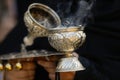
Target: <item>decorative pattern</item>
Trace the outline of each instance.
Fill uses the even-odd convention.
[[[56,69],[56,72],[67,72],[72,71],[85,70],[85,69],[80,62],[79,62],[77,57],[70,57],[68,58],[64,58],[60,59],[59,63]]]
[[[61,21],[59,17],[56,13],[56,12],[52,10],[52,9],[45,5],[38,3],[34,3],[32,4],[27,8],[29,9],[25,12],[24,16],[24,20],[25,24],[26,25],[29,32],[28,36],[25,38],[24,43],[25,43],[27,47],[28,46],[32,45],[35,38],[40,37],[47,37],[49,33],[48,29],[57,27],[58,26],[61,24]]]
[[[61,72],[76,71],[83,70],[85,69],[77,58],[72,55],[72,52],[78,48],[82,45],[84,41],[86,36],[85,33],[80,29],[82,28],[76,27],[68,27],[70,28],[58,29],[53,29],[50,31],[51,33],[48,37],[49,42],[52,47],[56,49],[56,50],[64,53],[65,57],[61,59],[60,60],[58,63],[56,70],[56,72]]]
[[[60,31],[62,32],[56,32],[56,30],[54,34],[54,29],[53,31],[52,29],[53,33],[48,36],[49,44],[50,42],[51,46],[59,51],[64,52],[71,52],[75,50],[81,45],[82,45],[86,36],[85,35],[83,32],[83,31],[78,30],[80,31],[76,30],[78,31],[71,31],[73,30],[69,31],[64,32]],[[66,30],[69,29],[68,27]],[[65,29],[63,30],[65,31]]]

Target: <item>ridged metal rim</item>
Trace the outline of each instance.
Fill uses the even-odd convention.
[[[41,9],[49,13],[55,20],[56,22],[57,20],[57,26],[56,27],[60,25],[61,25],[61,21],[58,15],[54,10],[47,6],[43,4],[39,3],[35,3],[31,4],[28,8],[28,9],[26,13],[28,14],[32,21],[33,21],[38,25],[39,25],[44,28],[47,28],[37,22],[32,16],[30,13],[30,9],[35,8],[36,7]],[[49,29],[49,28],[48,27],[48,29]]]
[[[80,27],[76,26],[70,26],[72,27],[67,27],[61,28],[63,27],[57,28],[53,28],[48,31],[51,33],[57,33],[66,32],[70,32],[83,31],[83,26]]]

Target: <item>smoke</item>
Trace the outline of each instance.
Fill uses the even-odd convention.
[[[96,0],[88,0],[90,1],[82,0],[71,0],[67,1],[67,0],[63,2],[58,4],[57,6],[58,10],[57,12],[59,15],[61,19],[62,23],[61,27],[62,26],[65,27],[76,26],[83,25],[83,26],[87,23],[87,19],[88,15],[91,15],[91,9],[95,1]]]

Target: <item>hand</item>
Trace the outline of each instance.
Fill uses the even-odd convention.
[[[32,62],[22,62],[23,66],[23,69],[21,70],[16,70],[14,69],[10,71],[5,71],[5,80],[34,80],[35,68],[35,64]]]
[[[53,61],[54,59],[53,59],[54,57],[51,56],[51,57],[49,57],[50,60],[48,61],[47,60],[40,60],[40,61],[38,61],[38,64],[44,67],[44,68],[49,73],[49,77],[51,80],[55,80],[55,70],[56,70],[56,58],[55,61]],[[60,78],[61,80],[74,80],[74,75],[75,75],[75,72],[62,72],[60,73]],[[52,59],[52,60],[51,59]]]

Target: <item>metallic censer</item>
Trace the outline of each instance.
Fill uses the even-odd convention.
[[[40,37],[48,37],[49,42],[52,47],[56,49],[56,50],[61,52],[64,53],[65,57],[59,60],[56,70],[56,72],[63,72],[74,71],[83,70],[85,69],[81,64],[76,57],[73,56],[72,52],[78,48],[78,47],[82,45],[85,40],[86,35],[85,34],[83,31],[83,27],[81,26],[75,26],[67,28],[60,27],[61,25],[61,21],[59,17],[56,12],[52,10],[52,9],[45,5],[37,3],[34,3],[29,6],[27,11],[26,12],[24,17],[25,23],[28,28],[29,33],[27,37],[24,38],[24,41],[25,45],[32,45],[35,38]]]
[[[64,53],[65,57],[60,59],[60,60],[57,66],[56,71],[57,72],[63,72],[76,71],[83,70],[85,69],[80,62],[79,62],[77,57],[76,57],[72,54],[74,50],[75,50],[80,46],[82,45],[85,40],[86,35],[84,34],[82,29],[84,28],[80,27],[72,26],[74,27],[64,28],[58,28],[50,30],[50,35],[48,37],[49,42],[52,47],[56,49],[56,50],[61,52]]]
[[[61,21],[59,17],[54,10],[53,10],[47,6],[39,3],[35,3],[31,4],[28,8],[28,9],[25,14],[24,16],[24,20],[26,25],[28,28],[27,28],[29,32],[28,36],[25,37],[24,40],[25,45],[28,46],[32,45],[35,38],[40,37],[47,37],[49,33],[48,29],[50,28],[54,28],[60,25],[61,23]]]

